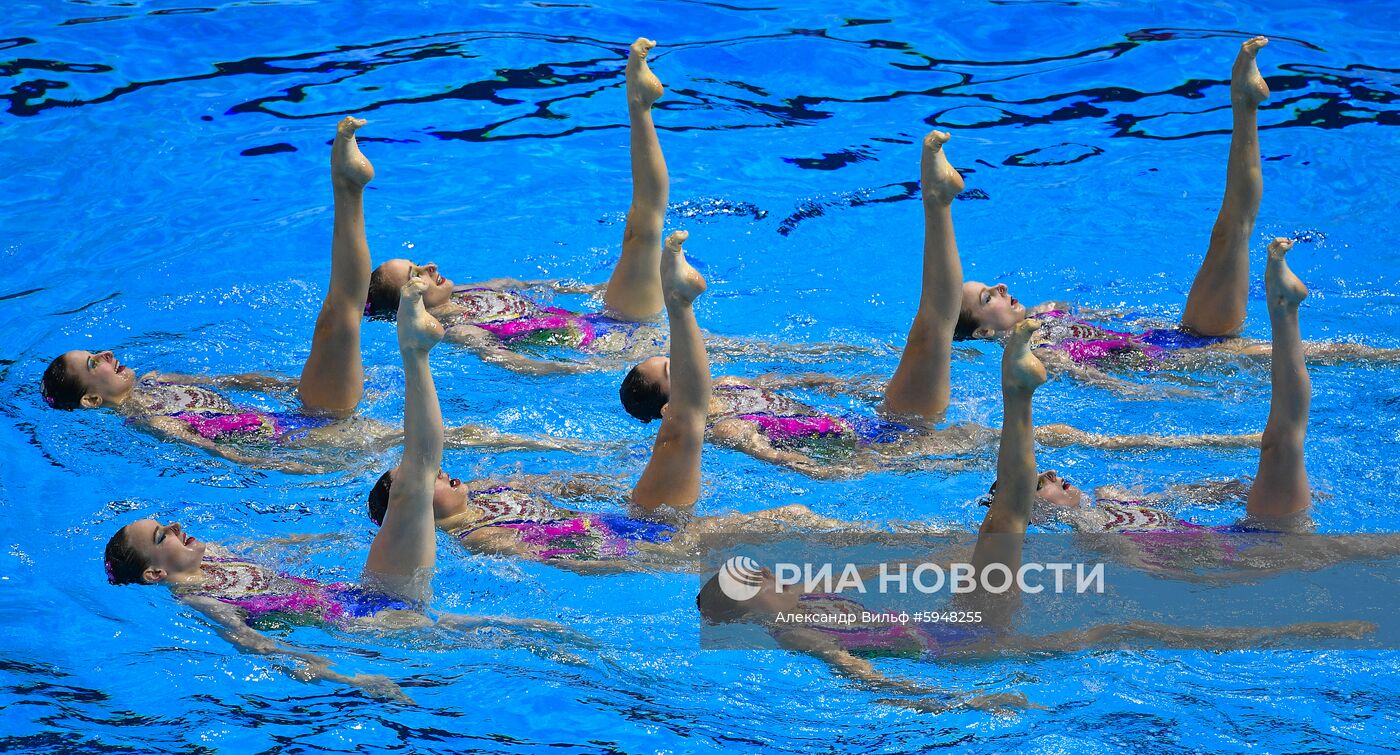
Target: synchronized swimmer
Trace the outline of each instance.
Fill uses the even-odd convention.
[[[205,377],[151,372],[139,378],[111,352],[68,351],[42,374],[42,398],[54,409],[109,408],[159,433],[243,464],[312,472],[284,449],[307,447],[379,450],[402,439],[403,456],[369,491],[369,515],[377,526],[359,585],[322,583],[282,573],[188,534],[180,524],[144,519],[123,526],[107,544],[103,565],[112,584],[162,585],[216,622],[226,638],[245,650],[298,660],[295,678],[352,684],[377,697],[407,698],[388,678],[332,672],[330,661],[268,638],[257,628],[272,621],[342,629],[470,628],[485,625],[560,639],[570,632],[547,621],[427,614],[439,529],[472,553],[514,557],[584,573],[700,569],[710,534],[873,530],[869,524],[831,519],[801,505],[725,515],[700,515],[702,453],[707,439],[818,478],[937,464],[923,457],[967,453],[997,443],[997,475],[972,557],[973,568],[1018,567],[1027,526],[1058,521],[1079,532],[1121,535],[1124,543],[1143,533],[1297,532],[1308,529],[1312,497],[1302,455],[1312,391],[1306,361],[1400,360],[1400,350],[1302,342],[1297,312],[1308,291],[1285,262],[1293,242],[1276,238],[1269,246],[1265,276],[1272,340],[1263,344],[1238,337],[1245,319],[1251,239],[1262,196],[1257,111],[1270,92],[1254,60],[1267,38],[1243,42],[1231,75],[1232,130],[1224,198],[1179,325],[1133,332],[1110,329],[1096,315],[1049,303],[1028,310],[1002,286],[963,280],[951,208],[965,183],[946,155],[947,133],[934,129],[922,142],[920,171],[924,225],[922,290],[905,345],[874,416],[827,413],[780,392],[791,387],[831,388],[838,382],[824,376],[711,377],[710,354],[693,306],[708,284],[685,257],[683,229],[662,238],[670,182],[651,111],[665,89],[646,61],[656,43],[638,38],[625,65],[632,187],[620,257],[605,288],[499,279],[458,287],[432,264],[394,258],[371,270],[362,194],[375,172],[354,138],[364,120],[343,118],[330,151],[334,212],[330,283],[299,381],[258,374]],[[915,626],[881,619],[780,626],[777,615],[863,616],[863,606],[839,595],[781,590],[765,568],[756,597],[742,603],[723,593],[716,575],[698,591],[696,608],[710,624],[757,623],[787,649],[816,656],[838,673],[872,687],[933,699],[881,701],[929,711],[956,705],[996,708],[1027,705],[1019,694],[962,695],[883,675],[868,656],[934,657],[1006,649],[1063,651],[1139,640],[1170,646],[1200,642],[1230,648],[1281,635],[1358,636],[1370,628],[1355,621],[1248,629],[1191,630],[1147,624],[1111,625],[1040,637],[1017,636],[1010,628],[1014,600],[975,592],[954,607],[985,610],[992,620],[976,629]],[[462,482],[441,469],[445,445],[584,450],[585,445],[562,439],[512,436],[474,425],[445,429],[428,354],[444,338],[514,372],[536,375],[604,369],[611,359],[642,360],[627,375],[619,392],[626,412],[643,421],[660,420],[649,458],[629,493],[597,478],[521,475]],[[1261,435],[1099,435],[1060,423],[1034,428],[1031,398],[1051,369],[1112,385],[1110,370],[1192,367],[1192,356],[1208,351],[1270,357],[1272,391],[1268,421]],[[1178,519],[1148,497],[1088,496],[1053,471],[1036,473],[1035,442],[1102,447],[1261,447],[1254,483],[1197,486],[1213,495],[1246,496],[1247,517],[1234,525],[1208,528]],[[965,338],[1001,338],[1002,427],[937,426],[950,404],[953,343]],[[366,315],[395,319],[406,386],[403,431],[354,415],[365,391],[360,330]],[[296,388],[300,408],[276,413],[237,405],[220,388],[268,392]],[[602,293],[603,311],[585,314],[547,305],[525,293],[543,285],[559,293]],[[622,504],[607,512],[564,506],[567,499]],[[571,351],[577,359],[540,358],[530,346]]]
[[[191,444],[237,463],[297,473],[324,471],[319,467],[285,451],[298,448],[334,448],[373,452],[397,445],[402,434],[395,428],[354,414],[365,388],[360,342],[363,301],[369,282],[370,253],[364,230],[363,189],[374,177],[374,168],[359,148],[354,134],[366,121],[346,117],[339,123],[331,152],[331,175],[334,198],[334,211],[330,284],[315,325],[310,352],[298,381],[259,374],[242,374],[217,377],[150,372],[140,377],[110,351],[69,351],[54,359],[42,376],[42,396],[49,406],[64,410],[109,408],[162,437]],[[586,444],[548,437],[535,438],[505,434],[484,426],[466,425],[448,430],[450,448],[485,447],[550,450],[587,448]],[[297,410],[271,411],[236,405],[219,388],[263,392],[294,387],[302,405]]]
[[[217,622],[224,637],[249,653],[285,656],[301,663],[292,675],[303,680],[325,680],[358,686],[373,696],[408,699],[390,679],[372,675],[347,676],[331,670],[329,660],[286,646],[257,631],[256,626],[266,621],[347,629],[395,630],[429,625],[472,628],[487,624],[558,634],[568,632],[555,624],[514,619],[439,615],[430,620],[423,612],[431,598],[431,581],[436,562],[436,539],[432,524],[433,481],[439,470],[444,446],[443,422],[427,354],[442,337],[443,327],[424,310],[421,299],[425,286],[417,280],[403,287],[397,329],[405,376],[404,458],[392,498],[393,504],[370,548],[360,584],[328,584],[281,573],[188,534],[178,522],[162,524],[150,518],[127,524],[111,537],[105,549],[104,565],[111,584],[165,585],[181,600]]]

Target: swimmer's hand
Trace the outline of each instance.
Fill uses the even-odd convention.
[[[1040,322],[1029,318],[1018,323],[1005,343],[1002,364],[1002,386],[1004,391],[1030,393],[1046,382],[1047,376],[1044,364],[1030,349],[1031,334],[1040,327]]]
[[[305,682],[326,681],[356,687],[370,697],[379,700],[393,701],[411,704],[417,704],[397,684],[385,676],[376,674],[360,674],[349,676],[330,670],[328,662],[321,658],[319,662],[310,662],[304,667],[293,673],[293,677]]]
[[[406,284],[402,287],[397,319],[398,337],[401,351],[426,353],[442,340],[445,332],[441,323],[427,312],[423,304],[422,297],[428,286],[427,281],[414,272]]]
[[[661,276],[663,293],[667,306],[688,306],[707,289],[707,284],[703,277],[687,262],[682,245],[688,238],[688,230],[672,232],[665,241],[665,247],[661,261]]]
[[[592,638],[569,627],[551,621],[535,619],[522,619],[498,616],[473,616],[454,614],[444,614],[438,617],[437,622],[440,626],[465,630],[489,627],[494,627],[518,631],[524,631],[556,638],[582,648],[594,648],[598,645]]]

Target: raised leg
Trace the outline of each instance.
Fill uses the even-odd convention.
[[[440,470],[444,443],[444,431],[439,402],[428,359],[429,351],[443,338],[443,327],[423,307],[422,294],[427,286],[421,278],[412,278],[402,289],[397,321],[398,342],[405,373],[404,447],[402,460],[394,472],[387,511],[371,545],[365,568],[366,577],[374,583],[367,587],[390,594],[421,601],[429,591],[436,554],[436,528],[432,502],[436,478]]]
[[[1255,37],[1242,44],[1231,74],[1231,99],[1233,127],[1228,159],[1225,195],[1213,228],[1207,253],[1190,290],[1181,324],[1196,333],[1209,336],[1231,336],[1239,333],[1244,323],[1248,291],[1250,239],[1262,197],[1263,187],[1257,121],[1258,105],[1269,97],[1269,90],[1258,70],[1255,60],[1258,50],[1269,42],[1265,37]]]
[[[950,392],[950,367],[953,333],[961,306],[962,272],[951,216],[951,204],[964,186],[961,176],[947,160],[943,147],[950,137],[947,133],[934,130],[924,138],[921,162],[921,180],[925,221],[924,252],[921,297],[900,361],[885,390],[884,408],[887,412],[935,418],[941,415],[948,405]]]
[[[365,232],[362,196],[364,187],[374,176],[374,169],[358,148],[354,133],[365,121],[348,116],[340,121],[332,148],[331,167],[334,202],[331,278],[329,288],[316,322],[311,351],[300,378],[299,393],[305,409],[315,412],[345,415],[353,412],[363,393],[363,368],[361,360],[360,330],[368,291],[371,263]]]
[[[605,305],[609,312],[623,319],[642,320],[654,317],[663,307],[663,296],[659,272],[664,216],[668,202],[669,182],[666,166],[651,114],[651,106],[664,92],[662,84],[648,67],[647,56],[656,43],[640,37],[632,45],[626,68],[627,100],[630,130],[630,146],[633,192],[625,226],[621,257],[610,278],[605,296]]]
[[[1270,243],[1266,271],[1266,285],[1273,344],[1271,371],[1272,392],[1269,416],[1263,434],[1258,468],[1254,484],[1248,497],[1247,512],[1252,517],[1262,519],[1285,517],[1307,510],[1312,502],[1305,468],[1303,446],[1306,433],[1311,394],[1311,382],[1305,365],[1298,318],[1299,303],[1307,296],[1307,289],[1288,267],[1284,256],[1292,246],[1292,241],[1279,238]]]
[[[692,307],[693,302],[706,288],[705,279],[686,261],[682,245],[688,236],[686,231],[675,231],[668,237],[661,268],[670,333],[670,368],[671,390],[668,402],[661,409],[662,419],[649,461],[632,492],[632,505],[644,513],[654,511],[664,505],[681,512],[691,512],[700,492],[701,459],[711,394],[711,374],[704,341]]]

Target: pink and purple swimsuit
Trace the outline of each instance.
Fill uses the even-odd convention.
[[[521,543],[537,547],[539,560],[607,560],[628,558],[638,554],[635,542],[657,543],[668,541],[676,530],[672,525],[616,514],[580,512],[562,509],[537,496],[504,485],[470,493],[467,504],[481,510],[481,517],[451,533],[465,543],[468,536],[486,527],[499,527],[517,531]]]
[[[1201,348],[1228,340],[1224,337],[1200,336],[1181,328],[1151,329],[1138,333],[1112,330],[1086,321],[1063,310],[1054,310],[1033,316],[1044,324],[1034,335],[1036,346],[1064,351],[1075,363],[1134,362],[1145,362],[1137,366],[1151,366],[1168,360],[1173,352],[1185,349]]]
[[[712,394],[722,408],[711,419],[711,425],[728,418],[738,418],[755,424],[774,446],[789,446],[811,441],[834,440],[859,444],[883,443],[898,440],[902,433],[912,432],[913,428],[876,417],[860,417],[844,418],[822,413],[812,407],[762,388],[736,384],[713,385]]]
[[[371,616],[386,609],[413,610],[413,606],[405,601],[365,591],[349,583],[322,583],[312,580],[285,575],[234,556],[206,556],[201,567],[206,580],[188,593],[211,598],[242,610],[249,625],[260,629],[280,628],[290,625],[314,626],[350,624],[357,618]]]
[[[577,313],[551,306],[542,306],[519,292],[479,287],[454,290],[453,302],[462,308],[454,324],[472,325],[492,333],[505,345],[561,346],[589,350],[599,338],[615,331],[621,331],[629,335],[638,329],[640,323],[618,320],[601,313]]]
[[[172,417],[184,423],[201,436],[216,441],[291,441],[304,437],[309,430],[331,424],[334,419],[305,415],[298,412],[271,412],[237,407],[219,393],[200,386],[163,382],[153,378],[145,378],[138,385],[147,402],[147,410],[153,415]]]

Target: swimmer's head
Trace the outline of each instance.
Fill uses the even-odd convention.
[[[795,609],[802,592],[791,585],[785,590],[778,590],[777,582],[771,570],[765,567],[760,570],[760,580],[758,593],[747,600],[739,601],[729,597],[721,586],[719,573],[712,577],[701,589],[696,598],[696,604],[703,619],[712,624],[718,624],[770,620],[778,613]]]
[[[136,381],[135,372],[118,361],[111,351],[93,352],[75,350],[67,352],[54,360],[45,371],[42,380],[42,396],[50,406],[60,409],[94,408],[122,403],[131,393]]]
[[[963,284],[961,306],[954,334],[955,339],[980,338],[990,338],[1010,330],[1026,316],[1025,307],[1015,298],[1011,296],[1003,283],[991,286],[975,281],[968,281]]]
[[[1048,470],[1039,474],[1037,479],[1035,505],[1039,508],[1047,506],[1054,507],[1047,513],[1052,513],[1057,510],[1070,510],[1089,507],[1091,503],[1090,497],[1079,488],[1071,484],[1054,470]],[[993,482],[982,502],[985,505],[990,505],[994,498],[997,490],[997,482]],[[1038,520],[1048,517],[1041,516],[1032,517]]]
[[[448,518],[462,512],[466,507],[467,491],[459,479],[450,477],[444,471],[440,470],[434,482],[433,503],[434,517],[439,520]],[[379,478],[368,497],[368,511],[370,519],[381,526],[387,513],[393,480],[398,471],[396,467],[387,471]]]
[[[632,416],[644,422],[662,418],[662,408],[668,403],[670,390],[669,358],[657,356],[647,359],[634,367],[625,378],[620,389],[620,399],[626,411]]]
[[[206,548],[205,543],[184,532],[180,524],[174,522],[162,525],[153,519],[145,519],[130,524],[120,529],[109,541],[105,549],[104,562],[110,584],[152,584],[198,575]]]
[[[1090,504],[1087,495],[1079,488],[1071,484],[1068,480],[1063,478],[1054,470],[1048,470],[1038,475],[1036,491],[1037,500],[1064,509],[1076,509],[1086,507]]]
[[[428,281],[429,286],[423,295],[424,306],[429,310],[450,302],[454,283],[440,274],[435,263],[419,266],[408,260],[399,258],[385,261],[371,274],[365,313],[372,317],[392,317],[397,313],[401,289],[415,273]]]

